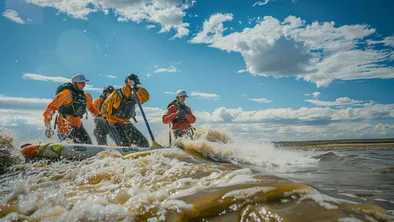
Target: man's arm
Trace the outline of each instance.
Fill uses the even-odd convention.
[[[52,117],[55,113],[63,104],[66,105],[72,102],[72,95],[71,91],[67,90],[64,90],[58,94],[57,94],[53,100],[47,107],[43,114],[44,118],[44,121],[45,125],[50,124]]]
[[[175,105],[173,105],[169,107],[164,115],[163,114],[162,121],[165,125],[166,124],[173,121],[177,116],[177,109]]]
[[[100,107],[100,105],[103,101],[103,97],[99,96],[101,97],[98,97],[95,101],[94,99],[93,105],[95,108],[101,112]]]
[[[92,97],[89,93],[85,93],[86,97],[87,108],[94,116],[99,117],[101,116],[101,112],[94,106],[92,101]]]
[[[191,110],[190,107],[187,107],[188,113],[184,115],[186,116],[183,116],[187,119],[190,124],[191,124],[195,123],[196,119],[197,118],[193,115]]]

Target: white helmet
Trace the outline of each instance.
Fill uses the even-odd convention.
[[[176,97],[179,97],[184,96],[188,97],[186,91],[184,90],[178,90],[176,93]]]

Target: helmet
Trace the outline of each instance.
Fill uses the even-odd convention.
[[[139,77],[135,74],[128,74],[125,79],[125,83],[127,83],[128,80],[134,80],[135,84],[138,85],[136,84],[141,84],[139,80]]]
[[[184,90],[179,90],[176,92],[176,96],[179,97],[184,96],[188,97],[186,91]]]
[[[103,90],[103,93],[108,92],[108,93],[112,93],[114,91],[114,87],[111,85],[106,85]]]
[[[81,82],[86,82],[90,81],[86,79],[84,75],[80,74],[75,75],[73,76],[71,81],[72,83]]]

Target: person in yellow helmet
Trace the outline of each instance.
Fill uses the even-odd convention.
[[[131,146],[132,144],[136,145],[140,147],[149,147],[148,141],[144,135],[130,122],[130,119],[135,119],[136,114],[135,109],[137,102],[134,94],[131,87],[136,87],[136,91],[141,104],[146,103],[149,99],[149,93],[145,88],[141,87],[137,87],[138,84],[141,84],[137,75],[133,74],[128,74],[125,79],[125,85],[121,88],[116,90],[104,101],[102,109],[103,112],[106,116],[111,127],[115,129],[119,142],[121,146]]]

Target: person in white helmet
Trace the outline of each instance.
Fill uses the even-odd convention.
[[[188,134],[192,127],[191,124],[195,123],[196,117],[193,115],[190,107],[186,106],[185,101],[188,96],[185,90],[178,90],[176,94],[176,100],[172,101],[167,107],[167,112],[163,115],[162,120],[163,124],[172,123],[172,130],[174,134],[175,138],[182,137]]]
[[[50,139],[54,133],[51,126],[52,117],[57,111],[59,114],[55,121],[55,126],[58,125],[58,135],[60,140],[63,141],[68,139],[72,139],[74,143],[92,144],[91,138],[84,128],[81,120],[83,115],[85,115],[87,108],[95,117],[105,119],[99,110],[95,108],[92,101],[92,97],[89,93],[85,93],[83,90],[88,81],[83,74],[77,74],[72,77],[71,81],[60,85],[56,91],[56,95],[52,102],[47,107],[43,115],[46,128],[45,136]]]

